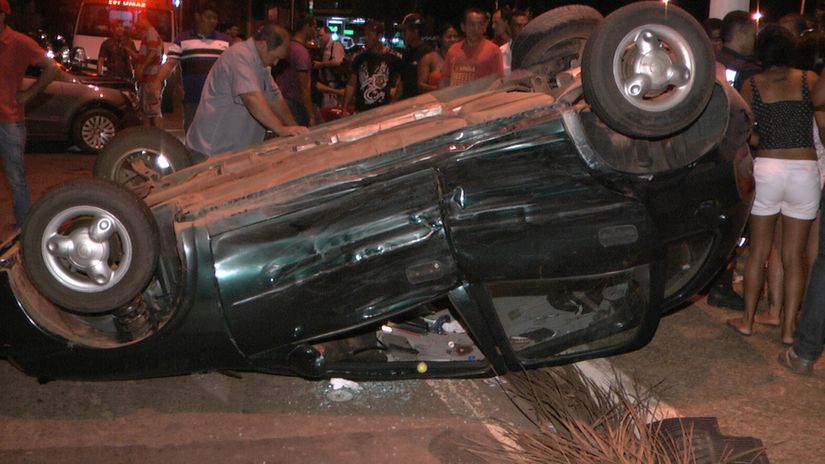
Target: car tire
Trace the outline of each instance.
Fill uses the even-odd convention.
[[[179,139],[161,129],[152,127],[134,127],[122,131],[99,153],[93,169],[94,176],[111,180],[125,186],[140,196],[145,197],[148,193],[147,184],[158,180],[162,177],[192,165],[188,150]]]
[[[579,66],[584,46],[593,29],[602,21],[603,16],[593,8],[582,5],[569,5],[550,10],[540,15],[528,23],[512,43],[512,69],[528,69],[552,81],[558,72]]]
[[[62,184],[48,191],[30,212],[22,232],[21,249],[24,268],[32,283],[46,298],[61,307],[84,314],[97,314],[116,309],[130,302],[143,291],[154,274],[159,253],[157,226],[152,212],[144,202],[130,191],[115,183],[104,179],[84,178]]]
[[[72,128],[73,134],[73,142],[83,151],[89,153],[98,153],[114,138],[118,131],[119,127],[119,120],[115,114],[109,110],[100,108],[86,110],[78,115],[75,119]]]
[[[702,27],[692,16],[675,6],[651,1],[630,4],[609,15],[596,27],[585,46],[582,69],[582,81],[585,98],[602,121],[616,131],[632,137],[653,138],[665,137],[684,129],[698,118],[710,100],[715,80],[715,59],[710,42]]]

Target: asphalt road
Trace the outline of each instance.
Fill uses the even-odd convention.
[[[0,360],[0,388],[5,398],[0,404],[0,463],[215,462],[357,463],[376,462],[418,463],[479,462],[478,458],[465,450],[474,443],[495,444],[500,438],[498,420],[526,428],[526,423],[494,382],[478,380],[433,380],[364,383],[364,390],[347,402],[330,401],[328,383],[249,373],[239,379],[212,372],[164,379],[112,382],[52,382],[41,384]],[[612,365],[648,387],[682,416],[716,416],[726,435],[754,436],[764,440],[771,463],[820,463],[825,455],[825,367],[817,365],[813,377],[799,377],[784,371],[774,360],[781,347],[778,329],[758,328],[754,335],[745,339],[725,327],[724,320],[734,312],[708,307],[701,298],[695,304],[663,320],[653,342],[643,350],[609,359]],[[49,186],[68,179],[89,175],[95,157],[39,146],[25,156],[33,197],[38,198]],[[0,212],[3,225],[11,222],[10,194],[4,179],[0,179]],[[603,362],[596,368],[610,371]]]

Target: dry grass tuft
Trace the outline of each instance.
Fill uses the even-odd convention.
[[[545,369],[508,375],[501,385],[513,401],[533,422],[538,430],[534,432],[526,432],[507,425],[501,425],[510,443],[496,448],[477,443],[473,452],[490,462],[503,463],[650,464],[696,463],[691,446],[692,431],[689,426],[683,426],[678,438],[671,438],[674,434],[662,433],[661,423],[650,424],[656,413],[651,394],[635,385],[630,392],[618,381],[606,390],[584,376],[573,365],[551,369]],[[732,462],[737,457],[725,452],[720,462]]]

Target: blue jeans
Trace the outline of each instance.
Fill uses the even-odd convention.
[[[793,349],[797,355],[807,360],[816,360],[822,353],[825,340],[825,213],[820,217],[819,244],[819,250],[809,278],[809,282],[807,292],[801,308],[801,315],[795,332]]]
[[[22,227],[31,206],[28,187],[25,175],[25,169],[23,157],[26,139],[26,128],[24,122],[10,123],[0,122],[0,156],[8,183],[12,191],[12,201],[17,227]]]

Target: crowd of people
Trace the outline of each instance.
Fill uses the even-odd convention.
[[[232,110],[243,109],[264,132],[268,130],[279,135],[301,133],[303,129],[333,119],[360,112],[444,87],[459,85],[491,74],[502,77],[510,73],[510,42],[530,20],[530,12],[505,8],[490,15],[478,9],[467,9],[458,27],[445,22],[435,34],[432,21],[416,13],[407,14],[400,23],[404,46],[401,52],[388,46],[385,27],[382,21],[368,21],[363,28],[363,50],[352,56],[335,37],[330,29],[305,12],[296,14],[291,31],[272,25],[265,26],[246,41],[240,39],[238,26],[228,26],[225,33],[217,31],[219,12],[214,0],[201,0],[194,8],[194,29],[178,35],[166,53],[167,61],[162,65],[163,46],[148,14],[140,14],[135,26],[141,45],[137,50],[125,31],[122,22],[115,20],[109,26],[111,37],[102,44],[98,60],[98,73],[135,80],[138,86],[144,123],[161,127],[161,98],[167,78],[179,69],[183,85],[182,108],[187,147],[204,156],[261,142],[263,134],[260,130],[242,131],[250,137],[224,137],[226,128],[246,119]],[[226,68],[222,61],[237,60],[239,51],[232,46],[246,47],[248,53],[264,44],[258,56],[247,56],[249,62],[235,63],[222,75],[217,71]],[[493,41],[485,36],[492,17]],[[258,68],[269,67],[270,79]],[[271,50],[267,47],[275,44],[284,50]]]
[[[744,11],[732,11],[721,20],[706,20],[705,28],[716,50],[718,76],[730,82],[751,108],[754,119],[754,127],[749,144],[752,150],[755,195],[748,227],[749,245],[743,273],[743,295],[740,300],[731,289],[731,271],[723,273],[707,297],[710,304],[743,310],[743,316],[727,320],[728,325],[740,335],[749,336],[753,333],[755,324],[779,328],[781,343],[790,346],[779,354],[778,362],[785,367],[800,374],[810,373],[814,361],[821,355],[825,336],[825,229],[821,224],[821,201],[825,176],[825,149],[822,142],[825,129],[825,81],[819,79],[825,60],[825,34],[812,29],[803,15],[791,14],[784,16],[776,23],[759,26],[751,15]],[[758,303],[764,291],[767,274],[768,302],[766,311],[757,314]]]
[[[363,49],[356,54],[348,53],[329,28],[307,13],[296,13],[291,31],[274,24],[265,25],[244,41],[237,25],[225,25],[225,33],[218,30],[220,12],[215,0],[200,0],[194,6],[193,29],[180,33],[166,51],[149,9],[138,14],[129,34],[122,19],[114,18],[105,25],[110,37],[102,43],[98,52],[97,74],[135,81],[144,125],[162,127],[162,99],[164,92],[175,93],[166,83],[171,74],[179,70],[182,86],[183,125],[187,146],[200,158],[262,142],[267,130],[277,135],[294,135],[322,122],[367,110],[444,87],[459,85],[491,74],[501,78],[510,72],[510,42],[531,18],[529,12],[504,8],[490,15],[478,9],[467,9],[458,27],[445,23],[436,34],[431,20],[414,13],[405,16],[400,25],[404,48],[400,51],[388,46],[385,27],[382,21],[368,21],[363,28]],[[492,16],[495,43],[485,36]],[[136,37],[141,46],[136,47],[131,37]]]

